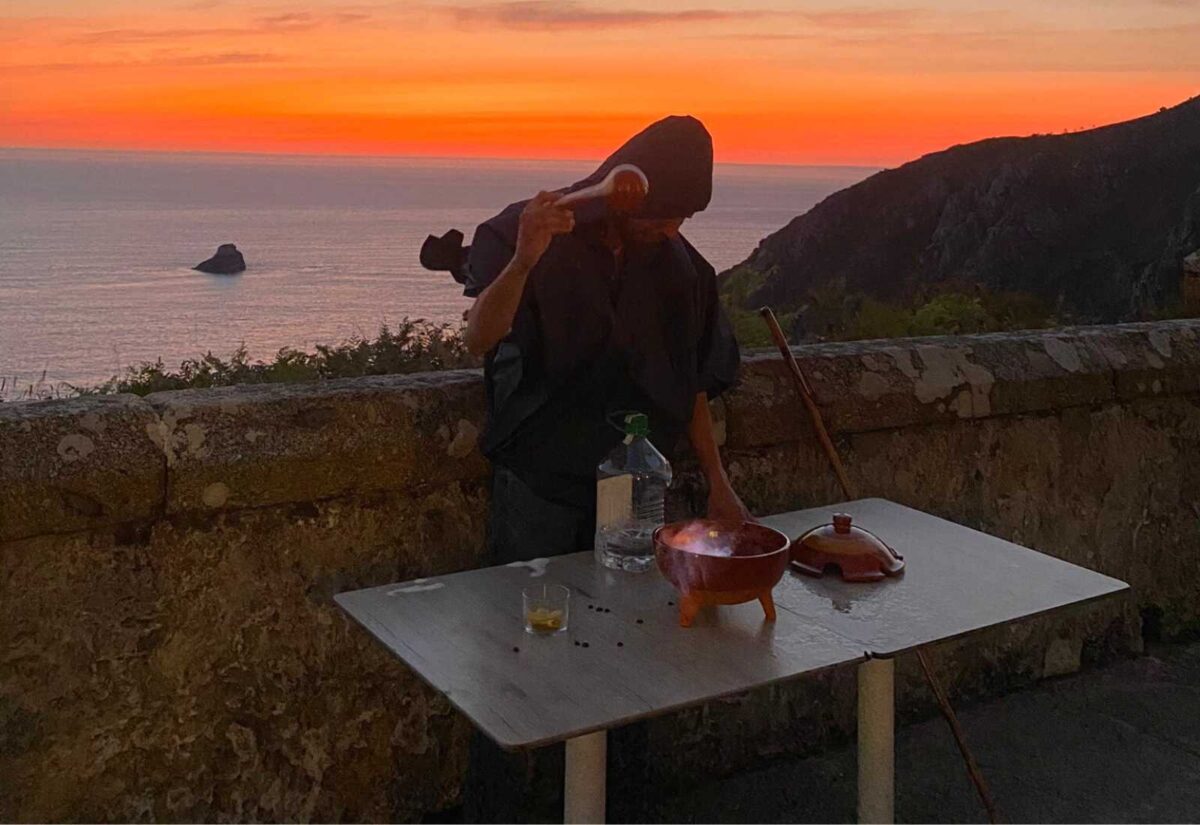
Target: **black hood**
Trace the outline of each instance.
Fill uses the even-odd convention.
[[[713,149],[711,136],[700,121],[690,116],[669,116],[655,122],[631,138],[604,161],[593,174],[564,190],[570,192],[600,182],[615,165],[634,164],[646,174],[649,184],[648,194],[640,210],[631,217],[654,219],[687,218],[707,207],[712,195]],[[576,208],[577,217],[584,222],[597,219],[604,214],[603,201],[598,201]]]

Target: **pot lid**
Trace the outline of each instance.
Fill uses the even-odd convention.
[[[827,569],[836,569],[845,581],[876,581],[888,576],[898,575],[903,571],[905,564],[903,557],[870,531],[852,524],[852,517],[845,513],[834,513],[832,522],[809,530],[791,544],[790,551],[791,563],[797,569],[812,576],[822,576]]]

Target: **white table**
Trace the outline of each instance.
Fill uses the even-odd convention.
[[[855,523],[874,531],[906,557],[905,575],[876,584],[853,584],[830,578],[815,579],[788,572],[775,590],[778,621],[766,622],[758,602],[704,610],[691,628],[679,628],[676,594],[656,572],[631,575],[595,566],[590,552],[563,556],[539,564],[496,567],[339,594],[336,602],[502,747],[515,750],[566,741],[565,820],[571,822],[604,820],[605,730],[647,717],[839,665],[859,664],[859,819],[865,822],[891,822],[894,793],[893,657],[919,646],[1126,590],[1125,583],[932,516],[876,498],[768,517],[763,521],[794,537],[829,518],[834,510],[852,513]],[[573,591],[568,633],[534,638],[523,631],[521,587],[541,582],[567,584]]]

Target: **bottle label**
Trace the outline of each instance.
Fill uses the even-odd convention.
[[[598,529],[628,521],[632,515],[633,475],[626,474],[597,480],[597,490],[596,525]]]

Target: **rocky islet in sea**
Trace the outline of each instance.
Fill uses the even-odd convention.
[[[220,244],[214,256],[196,265],[193,269],[212,274],[232,275],[243,272],[246,268],[244,257],[233,243]]]

